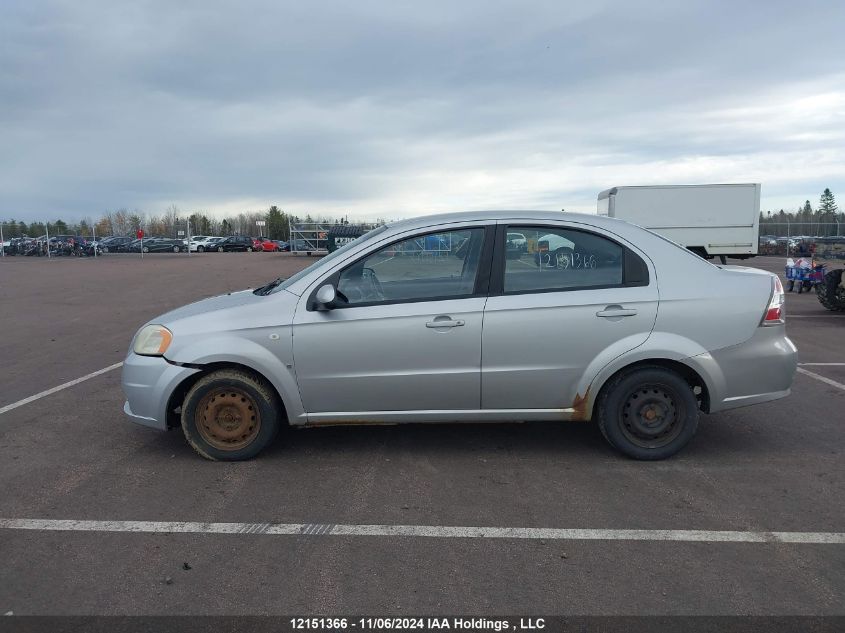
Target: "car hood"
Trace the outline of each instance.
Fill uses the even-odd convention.
[[[281,291],[265,296],[255,295],[251,289],[247,289],[204,299],[163,314],[148,322],[164,325],[176,335],[181,333],[194,335],[204,333],[287,325],[291,324],[298,297],[286,291]]]

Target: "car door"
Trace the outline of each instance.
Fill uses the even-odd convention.
[[[440,419],[451,411],[479,410],[481,395],[480,380],[482,321],[490,265],[494,228],[491,224],[410,236],[368,253],[329,277],[314,283],[298,304],[293,327],[295,370],[302,400],[310,423]],[[326,282],[336,286],[339,298],[335,309],[318,311],[310,297]]]
[[[484,409],[546,410],[570,415],[584,395],[577,389],[582,380],[614,358],[644,343],[653,329],[658,305],[657,283],[647,258],[611,234],[582,225],[557,223],[542,225],[510,225],[499,228],[493,275],[484,317],[482,379],[482,405]],[[505,248],[505,236],[507,232],[525,234],[527,245],[525,252]]]

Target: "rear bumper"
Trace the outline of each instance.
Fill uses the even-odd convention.
[[[171,395],[178,385],[198,370],[171,364],[161,357],[149,357],[130,353],[124,361],[122,376],[122,387],[126,397],[124,412],[132,422],[161,430],[167,430],[167,405]]]
[[[709,394],[709,409],[711,413],[778,399],[789,395],[797,366],[797,348],[786,335],[784,326],[758,328],[753,337],[744,343],[686,359],[705,379]]]

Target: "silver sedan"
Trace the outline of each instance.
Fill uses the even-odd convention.
[[[695,434],[700,415],[787,397],[796,370],[796,348],[785,335],[783,290],[777,276],[752,268],[715,266],[650,231],[618,220],[590,215],[539,212],[475,212],[417,218],[377,228],[287,279],[278,279],[262,287],[206,299],[155,318],[136,333],[123,367],[124,411],[132,421],[162,430],[180,427],[197,453],[210,459],[239,460],[253,457],[273,440],[281,425],[303,426],[416,422],[595,421],[611,446],[637,459],[663,459],[679,451]],[[525,245],[509,247],[508,234],[525,236]]]

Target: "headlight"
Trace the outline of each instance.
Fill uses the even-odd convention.
[[[159,325],[148,325],[140,330],[135,339],[133,350],[136,354],[152,356],[162,356],[168,348],[172,340],[172,334],[166,327]]]

